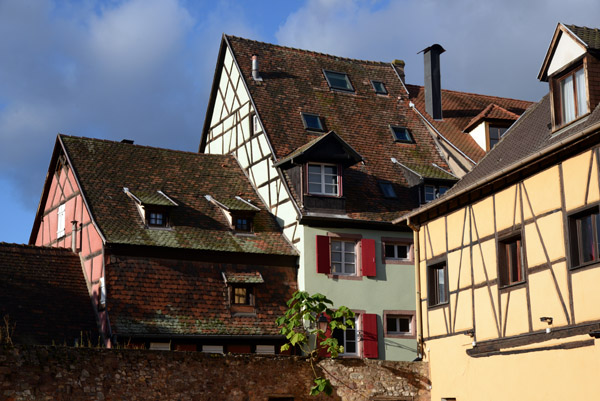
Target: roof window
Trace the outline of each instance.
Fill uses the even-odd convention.
[[[388,92],[383,82],[371,80],[371,83],[374,89],[376,94],[388,95]]]
[[[354,89],[351,83],[347,74],[324,70],[324,74],[330,88],[332,89],[346,91],[350,92],[354,92]]]
[[[388,182],[379,182],[379,187],[385,198],[395,199],[398,197],[397,196],[393,187],[392,183]]]
[[[390,125],[390,129],[393,135],[394,139],[395,142],[408,143],[414,143],[414,141],[410,132],[407,127],[403,127]]]
[[[304,126],[306,130],[323,132],[324,130],[321,118],[317,115],[314,114],[302,113],[302,119]]]

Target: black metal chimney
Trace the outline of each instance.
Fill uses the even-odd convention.
[[[440,56],[445,50],[440,44],[435,44],[421,51],[424,53],[425,97],[426,110],[428,114],[436,120],[442,120],[442,115],[441,82],[440,75]]]

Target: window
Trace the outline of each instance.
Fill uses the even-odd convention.
[[[524,281],[523,256],[522,251],[521,236],[518,235],[499,241],[498,248],[499,256],[498,261],[500,285],[505,286],[517,283]]]
[[[149,213],[148,224],[151,226],[164,226],[165,224],[165,217],[163,213],[161,212],[151,212]]]
[[[385,319],[385,327],[384,329],[387,337],[405,337],[414,335],[414,314],[395,314],[388,312],[384,311]]]
[[[354,319],[352,319],[354,322],[354,327],[347,326],[346,330],[339,329],[335,329],[332,334],[332,337],[337,339],[339,345],[341,345],[345,348],[341,355],[358,355],[358,347],[357,334],[358,330],[357,323],[355,323],[359,321],[359,315],[356,315]],[[346,319],[344,319],[344,323],[346,323]]]
[[[168,342],[150,342],[150,346],[149,349],[151,350],[170,351],[171,347],[171,344]]]
[[[251,124],[251,133],[254,134],[262,132],[262,127],[256,114],[254,114],[252,115]]]
[[[339,192],[338,183],[338,168],[336,165],[320,164],[308,164],[308,192],[311,194],[325,195],[338,196]]]
[[[330,88],[333,89],[351,92],[354,92],[354,89],[347,75],[348,74],[323,70],[324,74]]]
[[[62,238],[65,234],[65,218],[66,220],[65,211],[65,204],[61,204],[58,209],[57,214],[57,238]]]
[[[223,346],[221,345],[202,345],[202,352],[205,353],[218,353],[223,354]]]
[[[450,188],[445,186],[425,185],[424,188],[424,195],[425,203],[431,202],[432,201],[445,193]]]
[[[406,244],[391,244],[385,243],[384,245],[385,255],[385,259],[398,260],[409,260],[409,253],[410,245]]]
[[[489,143],[488,150],[492,149],[499,141],[500,139],[508,129],[507,127],[503,127],[493,126],[490,125],[488,129],[489,131]]]
[[[237,231],[249,232],[252,231],[252,221],[250,218],[241,216],[234,216],[234,229]]]
[[[589,112],[587,101],[587,89],[584,68],[580,67],[556,79],[554,85],[556,92],[554,95],[555,107],[555,115],[556,125],[564,125]]]
[[[275,354],[275,346],[273,345],[256,345],[255,352],[255,353],[260,354]]]
[[[232,304],[237,305],[253,305],[254,298],[253,294],[252,287],[240,286],[232,286]]]
[[[379,187],[385,198],[394,199],[398,198],[393,187],[392,183],[386,182],[379,182]]]
[[[355,253],[356,243],[353,241],[331,240],[331,260],[332,272],[335,274],[356,274],[356,251]]]
[[[447,265],[445,261],[440,263],[435,264],[428,266],[428,301],[429,307],[447,303],[448,301],[447,269]]]
[[[380,94],[387,95],[388,93],[386,88],[383,82],[379,81],[374,81],[372,80],[371,82],[376,94]]]
[[[571,263],[571,267],[576,267],[595,262],[600,260],[599,256],[600,220],[600,215],[597,207],[569,217],[569,236],[571,255],[570,254]]]
[[[305,113],[301,113],[303,123],[306,130],[317,131],[321,132],[324,131],[323,125],[321,119],[318,115],[311,114]]]
[[[403,127],[390,125],[390,129],[393,135],[394,140],[395,142],[406,143],[414,143],[414,141],[410,132],[407,127]]]

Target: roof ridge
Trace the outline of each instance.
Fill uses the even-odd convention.
[[[389,66],[393,61],[388,62],[359,59],[347,57],[339,56],[331,54],[320,52],[304,49],[276,44],[250,39],[245,38],[233,35],[223,34],[227,38],[233,38],[246,41],[280,48],[280,49],[289,50],[300,52],[307,54],[322,56],[333,58],[340,60],[345,61],[359,62],[368,64],[385,66]]]
[[[535,104],[537,102],[532,101],[506,97],[491,95],[487,95],[478,93],[461,91],[449,89],[445,89],[441,88],[442,92],[450,92],[468,95],[472,95],[484,97],[494,99],[498,99],[511,100],[519,102],[523,102],[531,104]],[[407,87],[415,87],[424,88],[424,85],[406,84]]]
[[[78,136],[70,135],[59,133],[59,136],[64,138],[81,139],[94,141],[99,142],[113,143],[125,146],[135,146],[133,147],[152,149],[177,153],[205,156],[215,156],[215,158],[221,157],[224,158],[228,158],[233,157],[230,155],[216,154],[202,153],[191,151],[187,151],[175,149],[163,148],[154,146],[146,145],[135,144],[125,143],[118,141],[107,139],[86,137],[82,136]]]
[[[562,24],[565,26],[569,28],[569,30],[571,26],[572,27],[583,29],[587,29],[595,31],[600,31],[600,29],[598,28],[593,28],[585,26],[578,25],[572,24]]]
[[[5,248],[21,248],[29,250],[43,250],[63,252],[73,253],[74,254],[70,248],[57,247],[49,246],[43,246],[28,244],[16,243],[0,242],[0,247]]]

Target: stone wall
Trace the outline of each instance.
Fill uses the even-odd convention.
[[[322,370],[334,383],[334,397],[308,396],[312,381],[312,368],[305,358],[268,355],[224,355],[193,352],[167,352],[143,350],[76,348],[31,346],[0,347],[0,400],[191,400],[232,401],[307,400],[429,400],[428,365],[422,362],[397,362],[348,359],[321,361],[317,370]]]

